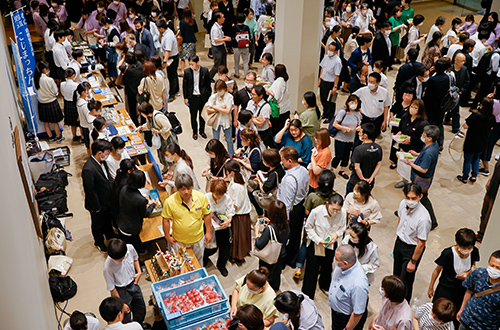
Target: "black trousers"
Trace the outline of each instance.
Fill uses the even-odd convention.
[[[146,312],[146,306],[144,300],[142,291],[139,285],[137,285],[132,282],[125,287],[116,287],[121,299],[129,306],[132,316],[133,321],[137,322],[142,325],[144,321]],[[131,321],[130,313],[125,314],[124,321]]]
[[[332,309],[331,308],[332,316],[332,330],[344,330],[351,316],[352,315],[348,315],[337,312]],[[362,316],[360,320],[354,329],[348,329],[351,330],[363,330],[364,323],[366,322],[367,316],[367,311],[365,308],[365,311]]]
[[[494,80],[495,82],[496,74],[493,73],[488,75],[488,74],[481,77],[481,83],[478,92],[475,96],[474,100],[473,100],[471,108],[476,109],[478,105],[482,100],[485,97],[492,91]]]
[[[258,42],[258,46],[255,47],[255,55],[254,59],[256,63],[258,63],[262,55],[263,51],[265,47],[265,41],[264,34],[261,33]]]
[[[140,126],[140,123],[138,118],[137,107],[136,93],[127,93],[126,96],[126,108],[130,116],[136,127]]]
[[[379,116],[374,118],[373,118],[362,115],[361,125],[365,123],[371,123],[376,126],[375,127],[377,136],[380,134],[381,130],[381,126],[384,120],[384,116],[383,114]],[[354,141],[354,143],[352,149],[353,150],[362,143],[358,137],[356,137]]]
[[[210,71],[210,76],[213,80],[213,78],[217,72],[218,66],[223,65],[227,67],[227,53],[226,49],[224,45],[220,45],[222,46],[212,46],[212,52],[214,61],[214,65]]]
[[[139,235],[125,235],[119,231],[119,238],[121,239],[128,244],[132,244],[137,252],[138,253],[142,253],[144,250],[144,248],[141,240]]]
[[[286,120],[290,118],[290,111],[287,111],[286,113],[280,114],[278,118],[275,118],[271,117],[270,120],[272,127],[272,131],[273,137],[285,126]]]
[[[285,262],[284,258],[279,258],[277,262],[274,264],[269,264],[259,259],[259,267],[263,266],[267,268],[269,271],[269,276],[268,281],[273,290],[278,291],[280,287],[282,270]]]
[[[198,133],[198,126],[197,117],[199,121],[199,132],[200,134],[205,132],[205,122],[201,115],[203,109],[204,103],[201,97],[202,96],[197,96],[193,95],[189,100],[188,104],[189,104],[190,115],[191,121],[191,126],[193,131],[193,135]]]
[[[413,255],[416,245],[412,245],[404,243],[398,236],[394,245],[393,254],[394,258],[393,267],[393,274],[402,278],[405,282],[407,286],[408,291],[407,292],[406,300],[410,302],[412,295],[413,284],[415,279],[415,275],[419,265],[421,258],[422,260],[423,253],[415,265],[415,271],[411,273],[407,271],[407,265],[410,261]]]
[[[91,218],[91,229],[94,240],[94,245],[104,245],[104,238],[109,239],[116,237],[115,233],[114,233],[112,225],[114,221],[114,217],[110,211],[106,210],[102,210],[99,212],[90,212]]]
[[[203,257],[204,261],[204,265],[206,265],[206,261],[208,261],[208,257],[214,254],[218,251],[218,259],[216,264],[217,268],[225,268],[225,267],[230,255],[230,228],[225,228],[227,229],[222,229],[215,231],[215,237],[217,245],[217,248],[211,249],[205,248]]]
[[[305,209],[303,203],[305,201],[302,201],[295,206],[294,205],[289,214],[289,221],[290,233],[288,242],[286,246],[287,259],[287,263],[291,268],[295,267],[297,256],[300,248],[301,242],[301,238],[305,213]]]
[[[265,146],[269,148],[276,148],[273,138],[272,128],[268,128],[267,130],[262,131],[258,131],[258,133],[262,140]]]
[[[339,164],[343,167],[347,167],[348,163],[349,163],[350,155],[353,144],[353,142],[346,142],[340,141],[335,139],[334,146],[335,144],[335,156],[332,160],[331,162],[331,166],[336,169]]]
[[[331,283],[331,279],[333,268],[333,262],[335,253],[336,243],[333,250],[325,249],[325,256],[323,257],[315,255],[315,245],[312,241],[307,248],[307,261],[305,267],[305,272],[303,281],[302,292],[314,300],[317,283],[319,283],[320,288],[328,292]],[[319,282],[318,279],[318,274],[319,276]]]
[[[335,85],[334,82],[330,82],[322,80],[321,78],[320,89],[320,100],[322,104],[323,108],[323,112],[322,117],[331,120],[335,114],[336,107],[336,103],[331,102],[327,101],[331,91]]]
[[[179,63],[179,57],[178,55],[175,56],[168,57],[174,61],[167,67],[167,76],[169,83],[169,90],[168,92],[169,98],[174,98],[177,92],[178,94],[179,90],[179,82],[178,75],[177,71]]]

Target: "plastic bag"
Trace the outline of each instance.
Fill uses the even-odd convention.
[[[155,149],[160,150],[161,148],[161,138],[159,134],[155,133],[153,133],[152,140],[152,145]]]
[[[61,255],[52,255],[53,256],[50,256],[48,261],[48,265],[49,273],[51,270],[55,270],[59,271],[64,277],[66,275],[74,260],[70,257],[65,256]]]
[[[43,154],[39,154],[29,157],[29,166],[33,179],[36,183],[38,180],[40,175],[44,173],[51,172],[54,162],[54,156],[48,152],[44,152]]]
[[[45,244],[49,254],[52,254],[57,251],[65,251],[66,246],[66,242],[65,233],[60,229],[55,227],[50,229],[49,230],[46,239]]]

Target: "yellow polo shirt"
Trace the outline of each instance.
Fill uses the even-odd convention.
[[[163,206],[162,217],[166,219],[172,219],[172,235],[176,241],[185,244],[193,244],[201,240],[204,234],[203,227],[203,216],[211,213],[211,207],[205,195],[199,191],[193,190],[192,193],[192,204],[190,209],[183,201],[178,191],[166,199]]]

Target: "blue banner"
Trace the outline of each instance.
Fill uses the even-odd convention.
[[[27,24],[23,10],[19,10],[11,14],[14,33],[19,51],[20,56],[23,70],[23,74],[25,81],[26,85],[28,88],[33,86],[33,79],[36,66],[35,58],[34,54],[34,50],[31,39],[29,28]]]

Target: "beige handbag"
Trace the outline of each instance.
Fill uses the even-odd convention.
[[[217,120],[219,114],[220,113],[216,111],[216,112],[209,114],[208,111],[208,107],[209,107],[206,103],[205,106],[203,108],[201,115],[205,122],[207,126],[213,127],[215,124]]]
[[[452,139],[449,145],[449,152],[451,157],[454,161],[458,161],[462,157],[466,133],[462,131],[458,131]],[[455,159],[452,154],[451,152],[452,150],[457,152],[461,154],[459,159]]]
[[[263,249],[259,250],[254,247],[253,254],[263,261],[270,265],[274,264],[278,261],[282,247],[282,243],[278,242],[276,236],[274,229],[271,225],[267,225],[270,231],[270,239],[267,245]]]

